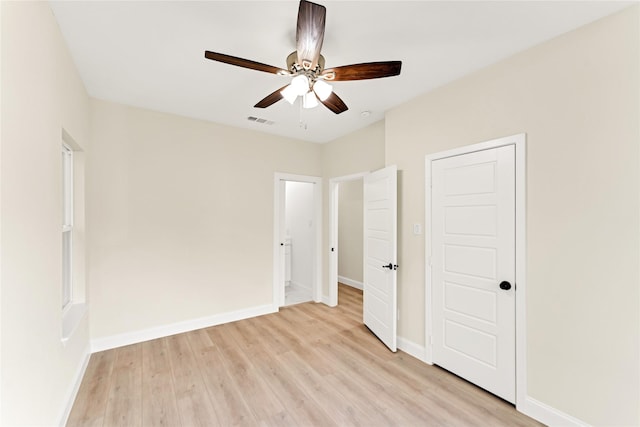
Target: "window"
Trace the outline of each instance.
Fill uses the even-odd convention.
[[[73,152],[69,146],[63,143],[62,150],[62,188],[63,206],[62,243],[62,309],[66,308],[72,301],[73,283],[73,255],[73,248]]]
[[[61,306],[62,315],[61,334],[62,343],[65,345],[79,325],[86,320],[87,306],[85,302],[86,293],[85,272],[85,249],[84,245],[85,237],[85,210],[84,193],[85,157],[81,147],[63,128],[62,132],[61,171],[62,184],[60,196],[62,200],[61,283],[60,293],[61,299],[57,301]]]

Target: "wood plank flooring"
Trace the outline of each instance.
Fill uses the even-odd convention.
[[[537,422],[517,412],[512,405],[437,367],[427,365],[400,351],[392,353],[370,333],[362,323],[362,291],[340,284],[338,308],[330,308],[321,304],[306,303],[283,308],[277,313],[163,338],[93,354],[68,421],[67,426],[286,426],[540,426]]]

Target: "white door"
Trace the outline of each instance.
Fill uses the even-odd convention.
[[[515,403],[515,159],[515,146],[506,146],[432,161],[431,166],[432,260],[433,362],[510,402]]]
[[[393,165],[364,176],[363,200],[364,208],[364,216],[363,220],[364,232],[363,259],[364,257],[363,288],[363,312],[364,324],[392,351],[396,352],[397,300],[396,281],[397,267],[396,229],[397,207],[397,167]]]

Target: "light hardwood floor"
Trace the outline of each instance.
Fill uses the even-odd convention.
[[[540,424],[516,411],[513,406],[437,367],[427,365],[401,351],[391,353],[362,324],[362,292],[340,284],[339,291],[340,304],[336,309],[311,302],[283,308],[277,313],[217,326],[97,353],[92,355],[69,419],[67,426],[231,426],[235,425],[358,426],[536,426]]]

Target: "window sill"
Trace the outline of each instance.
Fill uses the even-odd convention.
[[[62,342],[66,343],[78,326],[84,317],[87,311],[85,303],[75,303],[77,304],[72,304],[65,308],[63,312],[62,325]]]

